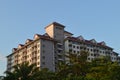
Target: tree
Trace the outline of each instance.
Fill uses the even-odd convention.
[[[109,68],[109,69],[110,77],[109,75],[110,80],[120,80],[120,67],[119,63],[116,62],[112,64],[111,65]]]
[[[56,80],[55,73],[50,71],[46,68],[41,69],[39,72],[38,72],[36,76],[36,80]]]
[[[0,76],[0,80],[3,80],[4,78],[4,76]]]
[[[35,80],[35,76],[36,74],[39,70],[39,68],[35,67],[35,64],[28,65],[30,64],[26,62],[26,63],[19,64],[13,67],[14,69],[14,71],[12,72],[8,72],[7,70],[6,74],[7,74],[5,78],[5,80]]]
[[[72,75],[79,76],[86,76],[86,74],[88,70],[89,66],[88,67],[87,57],[89,53],[85,51],[80,51],[80,53],[76,54],[74,54],[70,53],[68,57],[70,60],[70,66],[69,66],[71,71],[70,71]]]
[[[69,61],[68,60],[66,65],[66,62],[61,62],[62,65],[58,66],[60,67],[60,70],[58,72],[58,76],[63,76],[61,77],[67,80],[78,79],[81,80],[79,79],[83,80],[84,76],[85,77],[89,67],[88,66],[87,58],[88,54],[89,53],[85,51],[81,51],[81,52],[77,54],[69,53],[66,55],[65,55],[67,59],[68,57]],[[67,79],[66,78],[67,76]]]
[[[16,76],[17,75],[13,72],[6,71],[5,73],[6,75],[3,80],[17,80]]]
[[[115,61],[114,64],[110,59],[110,57],[106,56],[107,57],[103,57],[97,58],[90,63],[91,65],[91,67],[89,71],[86,76],[88,79],[99,80],[120,80],[119,74],[118,73],[120,73],[119,70],[120,72],[119,68],[120,70],[120,66],[118,64],[117,65]]]

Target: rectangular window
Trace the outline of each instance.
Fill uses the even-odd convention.
[[[76,53],[76,51],[73,52]]]
[[[38,56],[38,59],[40,59],[40,56]]]
[[[90,55],[93,56],[93,54]]]
[[[42,62],[43,65],[45,65],[45,62]]]
[[[42,46],[45,47],[44,43]]]
[[[40,65],[40,62],[38,62],[37,65]]]
[[[75,46],[72,47],[75,48]]]
[[[87,59],[90,60],[90,58]]]
[[[43,50],[43,53],[45,53],[45,50]]]
[[[79,49],[79,46],[77,46],[77,49]]]
[[[42,56],[42,59],[45,59],[45,56]]]

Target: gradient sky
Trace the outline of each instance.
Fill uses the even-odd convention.
[[[116,52],[120,53],[119,49],[120,47],[120,36],[119,38],[120,32],[120,0],[0,0],[0,48],[0,75],[2,75],[6,68],[6,56],[11,53],[11,49],[18,46],[19,43],[24,44],[27,38],[33,39],[34,34],[39,33],[37,34],[41,34],[45,33],[44,27],[51,23],[55,21],[60,23],[66,26],[66,30],[71,32],[76,36],[82,35],[84,38],[89,40],[93,38],[98,42],[105,41],[107,45],[112,47]]]

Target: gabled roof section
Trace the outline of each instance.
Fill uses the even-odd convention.
[[[43,35],[37,34],[34,35],[34,40],[28,39],[27,39],[25,44],[19,44],[17,48],[13,48],[12,51],[13,53],[25,47],[30,44],[39,39],[42,39],[52,41],[54,42],[55,40],[51,38],[46,34]]]
[[[32,41],[34,40],[28,39],[27,39],[25,43],[26,44],[27,44]]]
[[[46,33],[42,35],[46,36],[50,36]]]
[[[24,45],[23,44],[19,44],[18,47],[18,49],[22,48]]]
[[[78,39],[84,41],[85,39],[84,40],[83,35],[82,37],[81,35],[77,37]]]
[[[40,39],[40,34],[35,34],[34,36],[34,40],[38,39],[39,37]]]
[[[116,52],[114,52],[112,53],[118,56],[118,53]]]
[[[95,39],[91,39],[90,42],[97,44],[97,41]]]
[[[94,39],[90,40],[83,39],[85,40],[83,41],[81,40],[77,37],[78,38],[74,37],[68,37],[64,40],[69,40],[77,42],[82,42],[86,44],[89,44],[98,46],[111,49],[112,50],[114,49],[106,45],[101,45],[101,43],[97,43]]]
[[[106,46],[106,43],[103,41],[99,43],[98,44]]]
[[[56,26],[60,26],[64,28],[65,28],[65,26],[57,22],[54,22],[45,27],[45,29],[50,26],[52,25]]]
[[[67,31],[64,31],[64,38],[71,37],[73,34]]]
[[[63,32],[71,35],[74,35],[70,32],[66,31]]]
[[[39,39],[43,39],[55,41],[54,40],[53,38],[49,38],[51,37],[46,34],[43,35],[37,34],[34,35],[34,40]]]
[[[13,47],[12,52],[14,52],[18,49],[16,48],[14,48]]]

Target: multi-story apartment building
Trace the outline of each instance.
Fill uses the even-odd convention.
[[[56,66],[59,61],[63,61],[66,60],[66,59],[63,54],[65,54],[67,52],[78,53],[82,50],[88,51],[90,53],[88,57],[88,61],[90,61],[102,55],[104,56],[108,55],[111,56],[111,60],[113,61],[117,61],[118,53],[114,52],[113,53],[113,49],[105,44],[105,42],[96,43],[95,39],[89,40],[85,40],[82,36],[76,37],[72,37],[73,34],[64,30],[65,26],[56,22],[53,22],[53,23],[49,25],[46,27],[45,28],[46,33],[42,35],[38,34],[35,34],[33,40],[29,39],[26,40],[25,44],[19,44],[17,48],[13,48],[12,52],[11,54],[7,56],[7,69],[8,71],[12,71],[13,69],[11,68],[15,65],[20,64],[24,62],[29,62],[29,64],[37,63],[36,64],[36,66],[42,68],[47,68],[52,71],[53,71],[57,70],[57,66]]]
[[[89,52],[89,55],[87,59],[89,61],[94,60],[94,58],[97,58],[103,56],[110,56],[112,61],[115,62],[113,61],[117,61],[118,57],[118,53],[114,52],[113,53],[113,48],[110,47],[106,45],[104,41],[98,43],[98,41],[97,43],[95,39],[87,40],[86,40],[81,36],[78,37],[67,37],[65,40],[65,52],[75,53],[77,53],[75,54],[80,53],[81,49],[82,50]]]

